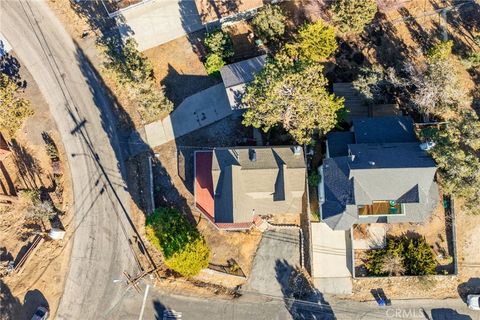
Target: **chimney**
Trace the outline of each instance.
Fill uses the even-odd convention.
[[[302,147],[297,145],[298,146],[294,146],[293,148],[293,152],[295,156],[299,156],[301,155]]]
[[[255,149],[249,149],[249,160],[253,162],[257,161],[256,160],[256,153]]]

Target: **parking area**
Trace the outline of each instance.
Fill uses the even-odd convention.
[[[122,34],[126,36],[133,35],[138,44],[139,51],[143,51],[183,36],[186,34],[202,29],[203,27],[194,1],[188,0],[153,0],[143,4],[124,11],[116,17],[117,23]]]
[[[314,286],[323,293],[338,294],[350,294],[352,291],[351,271],[352,263],[352,252],[350,232],[341,230],[337,231],[332,230],[329,226],[322,222],[318,223],[312,223],[311,227],[312,231],[313,271]]]
[[[264,233],[259,246],[254,260],[250,278],[248,280],[243,290],[267,295],[278,296],[284,296],[289,290],[289,279],[292,272],[296,267],[300,265],[300,254],[299,233],[297,229],[282,229],[280,230],[271,230]]]

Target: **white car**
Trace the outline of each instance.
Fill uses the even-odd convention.
[[[479,310],[480,312],[480,294],[472,294],[467,296],[467,304],[468,308],[474,310]]]

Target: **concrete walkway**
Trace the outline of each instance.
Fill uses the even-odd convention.
[[[139,50],[143,51],[170,41],[203,28],[194,0],[153,0],[152,1],[124,11],[121,15],[117,16],[116,21],[122,34],[128,36],[133,35],[138,44]]]
[[[228,116],[233,112],[230,107],[223,83],[216,85],[191,96],[185,99],[169,116],[162,120],[149,124],[145,126],[145,131],[147,142],[152,149],[193,131],[211,124]]]

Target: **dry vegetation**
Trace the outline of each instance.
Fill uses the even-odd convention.
[[[4,188],[0,189],[0,194],[18,194],[27,189],[40,189],[43,196],[50,198],[58,213],[58,219],[45,223],[46,230],[55,227],[64,227],[67,231],[66,237],[60,241],[44,241],[35,253],[29,257],[22,272],[7,275],[0,279],[2,289],[0,297],[0,314],[11,316],[15,319],[29,318],[33,313],[37,303],[48,303],[54,317],[62,292],[70,255],[72,231],[69,227],[72,220],[70,186],[68,170],[60,138],[51,119],[48,108],[35,82],[26,69],[20,68],[21,80],[27,80],[28,86],[21,96],[30,100],[35,114],[26,120],[23,125],[10,142],[12,152],[1,164],[0,183]],[[40,223],[31,221],[25,217],[25,199],[21,197],[10,205],[0,203],[0,260],[2,265],[11,260],[17,261],[21,258],[36,234],[45,231]],[[46,148],[45,133],[53,140],[56,145],[61,163],[60,171],[54,177],[54,170]],[[26,296],[32,301],[24,305]]]

